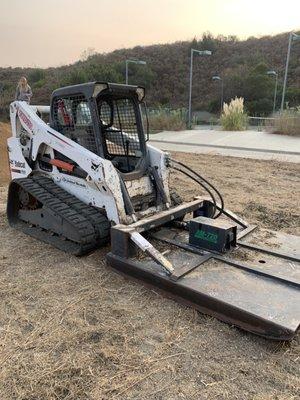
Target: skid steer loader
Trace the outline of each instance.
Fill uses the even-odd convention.
[[[274,247],[268,248],[262,245],[264,232],[249,224],[225,208],[221,193],[207,180],[187,166],[148,143],[148,121],[144,98],[145,92],[142,87],[101,82],[94,82],[56,89],[53,93],[50,107],[31,106],[24,102],[16,101],[10,105],[12,136],[8,140],[8,151],[12,181],[8,190],[7,215],[10,225],[35,238],[75,255],[83,255],[111,242],[111,247],[106,260],[116,271],[160,289],[165,294],[210,315],[248,331],[273,339],[290,341],[300,326],[300,304],[299,287],[300,277],[299,238],[275,233],[268,236]],[[182,173],[200,185],[205,194],[185,203],[169,187],[169,175],[172,170]],[[45,122],[41,116],[49,111],[49,122]]]

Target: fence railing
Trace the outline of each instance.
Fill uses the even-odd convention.
[[[272,125],[272,123],[270,123],[276,119],[273,117],[254,117],[250,116],[248,117],[249,123],[249,127],[256,127],[258,131],[262,131],[266,129],[265,128]]]

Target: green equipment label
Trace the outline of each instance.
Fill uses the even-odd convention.
[[[195,234],[194,237],[216,244],[218,240],[218,235],[213,233],[203,231],[203,230],[198,229]]]

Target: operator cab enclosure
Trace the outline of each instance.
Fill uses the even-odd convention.
[[[102,82],[93,82],[65,87],[55,90],[52,94],[51,102],[50,123],[51,127],[67,137],[100,157],[110,160],[114,165],[126,179],[136,178],[144,173],[147,166],[147,151],[146,142],[147,138],[145,134],[141,108],[146,91],[143,87]]]

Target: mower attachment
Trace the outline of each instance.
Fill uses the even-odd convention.
[[[300,322],[300,257],[295,253],[300,246],[299,237],[257,230],[226,210],[224,214],[235,220],[235,225],[223,219],[215,220],[204,216],[202,211],[208,208],[207,201],[199,198],[194,201],[157,214],[137,222],[129,226],[116,225],[111,230],[112,251],[107,255],[108,263],[119,272],[162,290],[166,295],[226,322],[256,334],[275,340],[291,340],[299,328]],[[195,218],[178,223],[178,218],[192,211]],[[155,243],[151,244],[140,234],[146,230]],[[269,249],[260,245],[266,239],[274,249]],[[163,252],[159,251],[164,243],[168,244]],[[259,245],[252,245],[254,239]],[[285,248],[285,253],[280,251]]]

